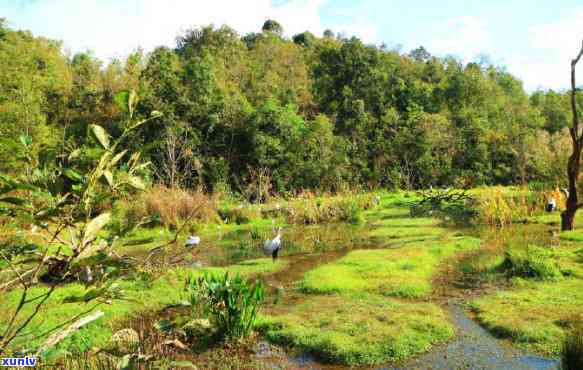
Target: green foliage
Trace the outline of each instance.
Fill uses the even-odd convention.
[[[179,173],[184,187],[226,185],[242,194],[257,181],[254,174],[261,172],[269,176],[268,189],[255,200],[262,201],[271,194],[310,189],[338,191],[350,186],[405,188],[425,188],[430,185],[464,187],[494,183],[507,184],[535,180],[556,182],[562,178],[570,142],[565,127],[571,117],[566,93],[536,92],[529,98],[517,79],[502,69],[486,62],[465,64],[453,58],[438,58],[422,47],[405,54],[369,45],[356,38],[335,37],[329,29],[322,38],[304,31],[290,40],[284,37],[282,24],[267,19],[262,32],[241,36],[228,26],[195,28],[178,36],[176,48],[158,47],[148,57],[137,51],[122,62],[116,60],[106,65],[89,53],[78,53],[68,60],[56,42],[3,27],[0,52],[0,154],[8,159],[0,164],[0,171],[18,173],[26,170],[27,156],[19,142],[20,137],[33,138],[29,150],[35,158],[41,151],[45,170],[50,171],[73,147],[85,149],[78,162],[91,162],[100,156],[93,144],[103,149],[122,134],[133,122],[150,116],[151,112],[164,111],[164,117],[156,115],[148,127],[137,127],[130,138],[123,138],[124,146],[131,151],[144,148],[144,158],[153,163],[149,176],[172,187]],[[133,178],[128,181],[140,188],[142,184]],[[98,132],[102,126],[112,137]],[[458,217],[459,209],[453,209],[452,217]],[[94,138],[86,138],[88,127]]]
[[[224,275],[214,274],[205,274],[201,277],[189,276],[186,283],[186,288],[190,295],[190,300],[193,306],[201,305],[204,312],[212,318],[220,334],[228,339],[248,337],[253,329],[260,305],[264,298],[265,293],[263,283],[259,280],[252,286],[238,274],[231,278],[227,271]]]
[[[88,287],[84,294],[67,297],[63,302],[101,302],[121,297],[121,290],[110,280],[119,270],[128,267],[124,259],[111,257],[110,252],[113,242],[99,236],[112,219],[111,213],[99,209],[100,204],[107,201],[112,202],[120,193],[139,188],[141,182],[136,171],[145,165],[139,164],[139,153],[132,154],[128,161],[122,161],[128,150],[119,151],[118,146],[123,138],[132,130],[148,120],[140,121],[134,124],[130,118],[131,125],[115,140],[111,141],[108,132],[100,125],[91,125],[90,130],[103,149],[98,158],[91,166],[80,165],[76,162],[80,149],[74,150],[67,157],[69,163],[65,166],[57,166],[54,171],[68,180],[70,186],[55,186],[56,177],[48,176],[38,167],[39,163],[31,149],[33,141],[29,136],[21,136],[21,143],[25,149],[32,176],[27,174],[16,178],[0,174],[0,213],[6,215],[16,224],[32,224],[44,234],[43,244],[35,246],[36,254],[30,254],[28,249],[15,249],[8,255],[0,251],[3,260],[10,268],[6,271],[18,276],[14,281],[19,287],[20,302],[8,318],[7,325],[0,328],[0,352],[8,351],[9,347],[31,323],[55,291],[56,283],[62,283],[72,279],[82,280]],[[38,281],[39,276],[52,284],[50,288],[35,298],[30,298],[30,291]],[[2,287],[2,291],[13,287],[10,283]],[[27,272],[28,277],[24,278],[18,270]],[[63,235],[66,228],[69,236]],[[46,336],[50,331],[39,336]]]
[[[447,220],[451,220],[458,224],[470,223],[477,216],[477,212],[474,208],[474,199],[465,190],[447,189],[443,190],[435,189],[437,190],[419,191],[420,200],[412,205],[411,204],[410,211],[411,215],[415,217],[424,216],[437,216]]]

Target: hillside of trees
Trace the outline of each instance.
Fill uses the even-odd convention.
[[[512,184],[530,182],[562,183],[570,144],[566,128],[571,118],[567,93],[541,90],[528,95],[516,77],[485,60],[465,64],[453,57],[437,58],[422,47],[407,53],[366,44],[357,38],[343,38],[327,30],[321,38],[307,32],[286,39],[278,22],[266,21],[261,32],[241,36],[227,26],[197,28],[178,36],[175,48],[159,47],[147,54],[138,51],[123,59],[104,64],[89,52],[67,56],[61,43],[7,27],[4,20],[0,24],[0,173],[36,175],[28,172],[27,157],[39,158],[45,175],[60,176],[55,169],[68,160],[66,154],[79,147],[88,164],[97,159],[97,144],[86,134],[89,124],[100,124],[115,136],[123,131],[127,114],[116,101],[126,91],[136,91],[139,102],[133,115],[145,117],[155,110],[164,114],[136,131],[126,142],[131,151],[139,151],[152,164],[145,174],[150,181],[170,186],[230,189],[243,194],[282,193],[311,189],[335,191],[355,187],[418,188],[432,186],[470,187],[485,184]]]

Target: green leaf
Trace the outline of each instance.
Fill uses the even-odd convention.
[[[79,182],[83,182],[84,178],[81,174],[74,170],[69,168],[65,168],[63,171],[63,174],[68,178],[74,181]]]
[[[0,198],[0,202],[7,203],[14,205],[20,206],[24,206],[28,204],[28,201],[25,200],[20,198],[12,197],[3,197],[5,198]]]
[[[85,247],[78,256],[74,258],[71,262],[74,264],[78,264],[83,260],[85,260],[95,256],[105,249],[107,245],[106,242],[102,241],[101,243],[97,244],[93,244]],[[84,264],[88,263],[87,262],[86,260]]]
[[[99,142],[104,149],[109,150],[110,142],[109,134],[107,132],[104,128],[98,125],[94,124],[93,124],[91,125],[90,126],[90,130],[95,139]]]
[[[135,189],[139,190],[143,190],[145,189],[145,185],[139,177],[134,176],[130,176],[128,179],[128,183]]]
[[[26,147],[32,145],[32,137],[28,135],[21,135],[20,138],[20,142]]]
[[[85,246],[91,239],[95,238],[98,232],[110,222],[111,218],[111,213],[107,212],[101,214],[89,222],[85,229],[82,245]]]
[[[126,90],[118,92],[114,97],[114,100],[119,108],[124,112],[128,112],[129,93],[130,92]]]
[[[183,361],[173,361],[168,365],[172,368],[183,368],[198,369],[192,362],[185,360],[181,360]]]
[[[127,152],[127,150],[123,150],[123,151],[115,155],[110,162],[109,161],[108,167],[111,168],[116,165]]]
[[[106,179],[109,186],[113,188],[114,186],[114,181],[112,172],[108,170],[104,170],[106,171],[103,171],[103,177]]]
[[[106,288],[101,288],[91,287],[82,295],[75,295],[69,296],[63,299],[63,303],[67,303],[88,302],[95,299],[100,297],[106,292]]]
[[[131,369],[132,359],[132,355],[128,354],[126,354],[118,361],[117,366],[120,370],[122,370]]]
[[[135,91],[133,90],[131,90],[129,94],[128,101],[128,110],[130,114],[130,117],[133,116],[133,113],[138,101],[138,97]]]
[[[81,149],[75,149],[69,154],[68,159],[71,160],[79,157],[82,152]]]

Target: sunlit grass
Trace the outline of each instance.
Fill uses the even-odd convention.
[[[314,296],[302,303],[290,307],[281,314],[268,315],[261,318],[258,328],[272,341],[306,350],[327,361],[351,365],[378,364],[402,359],[429,349],[432,344],[447,340],[455,333],[445,314],[438,306],[428,303],[403,303],[396,300],[375,295],[346,296]]]
[[[346,256],[336,262],[319,267],[307,273],[302,281],[301,286],[304,291],[312,293],[353,293],[365,291],[378,293],[390,296],[413,297],[417,298],[429,296],[432,291],[431,280],[441,261],[457,252],[470,250],[479,247],[479,240],[467,237],[461,237],[442,242],[416,243],[403,248],[379,250],[360,250],[351,252]]]
[[[522,280],[518,286],[507,291],[503,291],[478,299],[472,303],[472,307],[475,311],[477,319],[493,332],[499,335],[510,338],[515,343],[523,348],[535,350],[547,354],[558,355],[565,332],[565,327],[580,314],[583,306],[583,280],[574,278],[553,282],[543,282]]]
[[[287,263],[281,260],[274,263],[270,257],[243,262],[239,264],[220,268],[216,267],[196,269],[178,268],[169,269],[160,277],[149,283],[136,280],[121,280],[117,282],[123,290],[124,298],[120,300],[115,300],[110,304],[103,304],[97,307],[105,313],[103,317],[67,338],[58,346],[58,350],[77,351],[85,351],[93,347],[105,344],[112,334],[111,323],[128,315],[136,314],[143,311],[157,309],[167,305],[176,303],[183,299],[183,288],[187,274],[192,273],[201,275],[206,272],[219,274],[223,274],[227,271],[232,274],[240,274],[248,277],[263,273],[275,272],[286,267]],[[63,303],[66,297],[83,295],[85,291],[83,284],[71,283],[57,288],[39,314],[33,321],[31,327],[33,336],[43,333],[72,318],[88,310],[95,303]],[[20,298],[21,290],[17,289],[3,295],[0,305],[0,315],[7,318],[14,310]],[[40,344],[40,340],[31,340],[27,337],[23,337],[16,344],[16,348],[25,349]],[[45,292],[48,288],[39,286],[31,289],[29,296],[33,297]],[[25,306],[26,315],[32,312],[33,306]],[[0,329],[5,323],[0,323]]]

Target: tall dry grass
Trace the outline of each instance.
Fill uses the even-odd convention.
[[[309,192],[303,192],[299,197],[291,201],[285,202],[278,202],[262,208],[262,213],[265,218],[283,216],[289,224],[301,224],[305,225],[338,222],[346,222],[354,224],[360,224],[363,220],[363,211],[369,209],[375,205],[373,194],[346,194],[329,197],[321,197]]]
[[[481,222],[490,225],[503,227],[518,222],[523,222],[536,213],[541,211],[544,207],[544,202],[541,198],[540,194],[523,189],[514,190],[498,186],[482,189],[477,197],[477,202],[476,207]]]
[[[120,207],[124,209],[125,217],[137,219],[148,217],[157,217],[160,223],[169,228],[175,228],[187,221],[200,223],[215,222],[219,218],[217,210],[218,206],[218,195],[209,195],[200,190],[195,191],[176,188],[169,188],[162,186],[156,186],[141,194],[137,198],[124,200]]]

